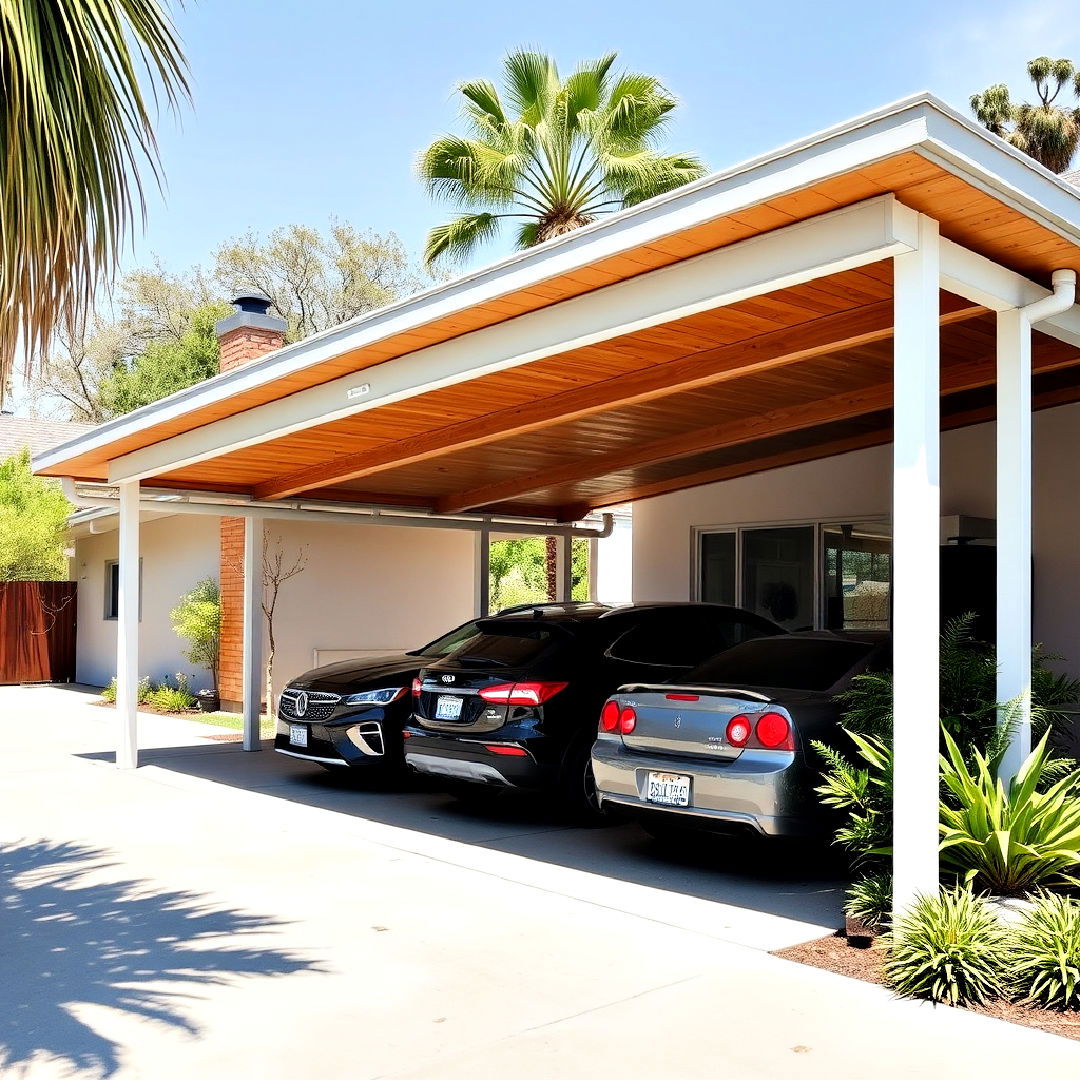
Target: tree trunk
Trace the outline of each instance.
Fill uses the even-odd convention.
[[[558,586],[558,541],[556,537],[549,536],[545,538],[547,600],[552,601],[557,600]]]

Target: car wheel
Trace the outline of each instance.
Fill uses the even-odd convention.
[[[572,743],[565,754],[560,771],[558,786],[561,802],[578,824],[597,825],[607,820],[601,808],[593,773],[591,755],[593,740],[580,739]]]

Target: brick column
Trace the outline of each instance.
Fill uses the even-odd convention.
[[[222,614],[218,688],[224,709],[237,710],[242,707],[243,623],[243,569],[244,523],[243,518],[222,518],[220,524],[220,553],[219,576]],[[284,321],[268,314],[269,300],[261,294],[251,293],[235,299],[236,312],[215,325],[220,348],[220,371],[228,371],[283,347],[286,325]]]

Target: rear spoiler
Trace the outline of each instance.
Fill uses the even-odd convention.
[[[774,700],[766,695],[740,688],[724,688],[713,685],[707,686],[699,686],[687,684],[644,684],[639,683],[620,686],[615,693],[620,694],[640,691],[653,692],[673,693],[681,691],[692,691],[711,695],[736,697],[768,703]]]

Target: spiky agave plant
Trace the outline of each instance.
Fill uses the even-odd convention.
[[[187,95],[186,64],[166,7],[156,0],[5,0],[0,6],[0,331],[0,377],[10,374],[11,359],[20,348],[28,358],[38,353],[60,323],[75,324],[90,305],[100,281],[114,270],[123,238],[134,217],[143,212],[139,170],[146,165],[156,176],[157,158],[151,103],[160,94],[171,104]]]
[[[1008,952],[1010,974],[1009,983],[1015,994],[1027,1004],[1051,1008],[1080,1008],[1080,902],[1072,898],[1044,890],[1022,921],[1011,930]]]
[[[1027,71],[1038,97],[1038,103],[1014,103],[1005,84],[995,84],[983,92],[972,95],[970,103],[973,114],[988,130],[1009,142],[1055,173],[1061,173],[1068,169],[1080,141],[1080,111],[1074,105],[1062,105],[1058,99],[1067,85],[1080,95],[1080,76],[1071,60],[1040,57],[1028,62]]]
[[[416,170],[432,195],[468,211],[429,232],[424,255],[426,262],[462,260],[483,242],[495,236],[504,220],[517,221],[517,246],[527,248],[590,223],[603,214],[632,205],[701,177],[706,168],[692,155],[662,153],[657,146],[677,102],[654,76],[635,72],[613,73],[616,53],[580,65],[570,76],[561,76],[553,58],[539,52],[524,50],[507,55],[503,63],[503,94],[487,79],[460,83],[466,133],[441,135],[420,156]]]

